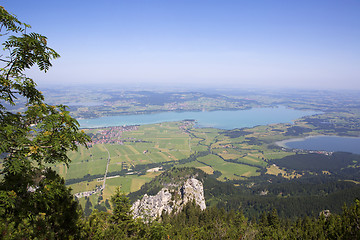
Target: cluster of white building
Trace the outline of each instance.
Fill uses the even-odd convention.
[[[96,188],[95,190],[89,191],[84,192],[76,193],[73,195],[78,199],[79,199],[83,197],[88,197],[92,195],[100,192],[104,189],[103,185],[101,186]]]

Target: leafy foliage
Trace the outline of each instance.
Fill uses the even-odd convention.
[[[18,236],[14,238],[56,238],[63,239],[70,235],[75,236],[79,234],[79,229],[77,226],[81,212],[79,212],[78,203],[74,200],[69,188],[65,187],[63,179],[51,169],[47,169],[41,176],[42,179],[37,186],[33,186],[27,191],[20,191],[27,188],[27,183],[17,185],[17,189],[11,186],[1,186],[11,189],[7,191],[1,190],[1,201],[2,207],[0,212],[1,220],[1,225],[3,229],[8,234],[4,235]]]
[[[79,231],[77,224],[79,219],[78,206],[68,188],[64,184],[64,180],[55,172],[49,168],[48,164],[60,162],[67,164],[71,161],[66,154],[68,150],[77,150],[78,144],[85,144],[89,139],[84,133],[80,131],[78,122],[70,116],[64,105],[55,106],[47,105],[41,92],[36,89],[36,83],[24,74],[25,70],[37,65],[40,71],[48,71],[51,66],[51,60],[59,57],[59,54],[47,46],[47,38],[37,33],[27,34],[25,30],[31,26],[21,22],[13,15],[7,12],[4,8],[0,6],[0,23],[1,37],[7,36],[7,40],[2,43],[3,47],[0,58],[2,65],[0,69],[0,152],[4,157],[3,168],[1,172],[2,178],[0,185],[0,215],[3,238],[53,238],[62,239],[77,235]],[[15,104],[20,98],[27,102],[25,111],[16,113],[9,111],[7,107]]]

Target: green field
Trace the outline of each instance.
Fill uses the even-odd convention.
[[[301,119],[292,124],[274,124],[243,129],[225,130],[210,128],[195,128],[193,122],[189,121],[160,123],[140,126],[118,133],[116,139],[112,139],[105,132],[115,130],[111,128],[90,129],[84,130],[104,142],[93,144],[90,148],[80,147],[78,152],[69,152],[69,156],[72,161],[68,169],[63,163],[53,166],[69,183],[75,193],[93,190],[97,186],[102,186],[102,179],[108,163],[108,156],[110,155],[106,185],[103,191],[103,201],[109,199],[119,185],[122,191],[128,193],[138,190],[144,184],[162,172],[148,172],[147,170],[160,167],[167,169],[171,167],[194,167],[202,170],[209,174],[216,172],[217,179],[221,181],[239,180],[259,175],[261,171],[276,175],[280,173],[285,177],[290,178],[294,176],[298,177],[302,175],[296,172],[285,174],[275,167],[270,166],[269,162],[274,159],[279,159],[296,153],[291,151],[285,151],[275,145],[276,141],[292,138],[299,135],[295,130],[302,129],[308,130],[301,136],[306,136],[331,131],[327,129],[322,130],[316,129],[305,121],[323,121],[324,118],[318,116],[308,119]],[[90,196],[90,200],[95,202],[96,197]],[[121,141],[116,143],[109,140],[116,140]],[[336,118],[329,113],[330,117]],[[85,200],[81,200],[82,205]]]
[[[88,174],[95,175],[104,174],[106,167],[108,156],[108,150],[111,158],[109,166],[109,172],[113,172],[120,171],[124,168],[129,169],[137,165],[175,161],[189,157],[191,153],[189,141],[189,135],[179,130],[180,123],[164,123],[160,124],[141,126],[138,130],[129,132],[124,132],[122,136],[124,140],[124,144],[96,144],[88,149],[81,146],[78,152],[70,152],[68,156],[72,161],[69,166],[69,169],[63,170],[58,165],[56,168],[65,179],[71,179],[80,178]],[[96,130],[92,129],[88,131],[96,134]]]
[[[211,150],[213,153],[196,161],[192,161],[178,166],[192,166],[203,170],[210,174],[214,171],[220,171],[222,174],[219,180],[236,179],[245,177],[259,175],[256,171],[259,167],[265,167],[266,163],[259,157],[249,155],[245,157],[243,149],[227,149],[224,151],[223,146],[227,144],[233,144],[233,140],[238,141],[244,140],[244,138],[228,139],[230,138],[221,134],[222,130],[210,128],[203,128],[201,129],[193,128],[191,124],[186,125],[184,122],[166,122],[164,123],[140,126],[135,130],[121,133],[122,144],[110,144],[106,143],[94,145],[88,149],[84,147],[80,147],[78,152],[70,152],[69,155],[72,161],[68,169],[61,165],[55,166],[59,173],[66,179],[79,179],[83,178],[87,175],[96,176],[101,179],[105,171],[109,152],[111,159],[108,168],[108,175],[116,175],[117,172],[126,171],[133,175],[123,176],[107,180],[107,191],[112,192],[116,186],[122,185],[125,192],[132,191],[139,188],[142,184],[151,179],[130,171],[138,166],[143,166],[146,168],[152,168],[154,163],[160,165],[169,162],[176,165],[179,160],[186,159],[192,154]],[[93,178],[86,183],[80,183],[72,184],[73,192],[88,191],[91,187],[96,185]],[[97,134],[104,131],[101,129],[91,129],[86,132],[93,134]],[[134,187],[130,187],[130,179],[137,179],[138,183],[134,183]],[[226,162],[229,160],[237,159],[237,162]]]
[[[265,168],[268,164],[266,160],[285,156],[293,153],[291,153],[268,149],[265,145],[254,145],[247,139],[256,137],[260,139],[273,138],[282,138],[272,136],[271,127],[257,127],[253,129],[247,129],[245,136],[233,137],[225,131],[212,128],[194,128],[192,124],[181,122],[165,122],[165,123],[146,125],[140,126],[134,130],[130,131],[125,131],[121,133],[122,144],[107,144],[109,143],[96,144],[88,149],[81,147],[78,152],[70,152],[69,156],[72,160],[69,170],[60,165],[56,167],[60,174],[67,179],[80,179],[87,175],[103,175],[107,166],[108,150],[111,158],[108,169],[108,175],[127,172],[134,175],[110,179],[106,182],[109,186],[122,185],[125,192],[131,191],[135,188],[129,186],[128,179],[142,179],[143,175],[139,175],[131,172],[139,166],[144,166],[145,170],[163,164],[170,163],[174,166],[180,160],[187,159],[191,154],[195,154],[199,152],[209,153],[197,159],[192,159],[188,162],[179,164],[178,166],[190,166],[202,169],[209,173],[217,170],[223,174],[217,179],[222,180],[243,179],[241,178],[259,175],[259,168]],[[93,134],[98,134],[105,131],[102,129],[90,129],[86,132]],[[77,191],[84,189],[88,190],[83,184],[72,188]],[[141,180],[138,185],[140,186],[146,180]]]
[[[208,156],[198,158],[198,161],[204,163],[209,166],[215,171],[219,171],[223,174],[217,179],[221,180],[242,179],[243,177],[247,177],[259,175],[256,171],[258,168],[238,163],[227,162],[222,159],[218,156],[214,155],[206,155]]]

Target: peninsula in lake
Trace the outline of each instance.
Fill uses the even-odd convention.
[[[92,139],[87,148],[81,148],[79,152],[71,152],[69,155],[72,160],[68,168],[62,165],[52,166],[66,181],[86,209],[88,214],[95,209],[108,210],[106,203],[117,186],[121,185],[124,192],[128,193],[134,201],[149,192],[156,196],[156,189],[161,192],[158,187],[151,187],[158,178],[175,168],[195,168],[204,172],[221,184],[227,184],[232,190],[228,193],[213,190],[212,183],[206,181],[204,185],[204,194],[208,207],[212,204],[236,210],[241,204],[244,213],[250,217],[258,216],[259,211],[252,210],[255,206],[268,211],[275,205],[282,216],[309,215],[321,211],[324,205],[332,205],[332,212],[340,212],[343,202],[351,203],[359,193],[357,183],[360,179],[358,175],[359,162],[358,155],[351,151],[341,153],[331,150],[278,146],[278,142],[320,135],[357,138],[360,134],[360,113],[358,109],[360,101],[358,92],[311,91],[227,90],[212,89],[192,91],[126,91],[114,89],[90,89],[55,90],[43,90],[50,100],[56,102],[59,96],[61,101],[68,101],[71,113],[77,116],[81,127]],[[307,194],[298,190],[305,184],[308,190]],[[311,186],[306,184],[313,181],[322,182]],[[322,195],[315,201],[313,196],[318,196],[318,190]]]

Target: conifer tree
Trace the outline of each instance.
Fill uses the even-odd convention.
[[[131,206],[129,198],[122,192],[121,192],[119,188],[117,188],[115,193],[111,198],[111,202],[113,206],[113,219],[114,223],[127,223],[132,221],[133,219],[131,213]]]

